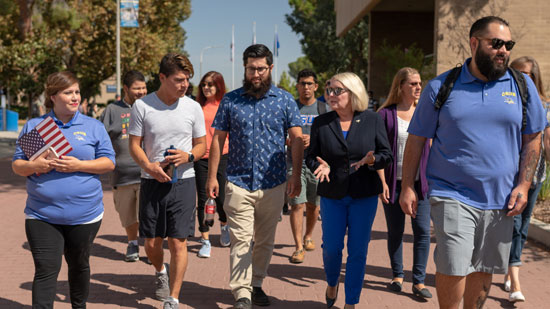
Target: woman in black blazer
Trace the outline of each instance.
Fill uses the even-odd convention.
[[[346,308],[354,308],[358,302],[363,284],[367,250],[378,201],[378,194],[382,192],[382,184],[376,170],[384,168],[392,162],[392,154],[383,121],[378,114],[367,110],[368,98],[364,85],[355,73],[341,73],[332,77],[325,90],[325,98],[333,111],[316,117],[312,125],[309,150],[306,159],[306,163],[320,181],[316,192],[321,196],[321,205],[323,252],[324,268],[327,280],[326,300],[328,309],[334,305],[338,292],[338,283],[342,260],[342,251],[344,247],[344,235],[348,234],[348,253],[345,282]]]

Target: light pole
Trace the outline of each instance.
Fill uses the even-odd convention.
[[[223,46],[207,46],[202,49],[200,55],[200,70],[199,81],[202,77],[202,71],[203,55],[206,50],[214,48],[223,48]]]

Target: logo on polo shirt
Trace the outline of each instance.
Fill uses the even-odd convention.
[[[77,140],[83,141],[85,140],[86,132],[80,131],[75,131],[74,133],[73,131],[74,138]]]
[[[504,97],[504,102],[508,104],[516,104],[516,97],[517,97],[515,92],[502,92],[502,97]]]

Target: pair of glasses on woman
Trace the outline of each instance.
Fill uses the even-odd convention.
[[[332,95],[336,96],[340,96],[343,93],[348,91],[348,89],[346,89],[338,87],[327,87],[326,86],[325,91],[327,95],[328,96]]]
[[[508,41],[505,41],[501,39],[495,38],[479,38],[478,36],[478,39],[483,40],[490,41],[491,43],[492,48],[496,50],[500,49],[504,45],[507,51],[511,51],[513,48],[516,42],[512,40]]]
[[[203,82],[201,85],[201,87],[213,87],[214,85],[214,83],[210,82]]]

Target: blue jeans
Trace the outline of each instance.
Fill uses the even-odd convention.
[[[521,256],[523,247],[527,238],[531,215],[535,205],[537,197],[542,187],[542,183],[538,183],[535,187],[530,189],[528,193],[528,199],[527,204],[525,208],[521,214],[514,216],[514,225],[511,249],[510,251],[509,266],[521,266]]]
[[[366,257],[370,240],[372,225],[376,214],[377,202],[377,196],[373,196],[365,198],[355,199],[347,196],[342,199],[332,199],[321,197],[321,203],[322,231],[324,268],[327,282],[329,286],[337,286],[341,270],[342,258],[342,251],[344,247],[344,238],[347,230],[348,237],[347,242],[348,255],[346,265],[345,288],[346,304],[358,304],[363,284],[365,271]]]
[[[399,199],[401,191],[401,181],[397,181],[395,195],[394,203],[384,204],[384,209],[388,233],[387,246],[393,274],[393,278],[404,278],[402,246],[405,223],[405,215],[402,210],[399,203]],[[413,249],[413,266],[412,270],[413,276],[413,284],[420,284],[425,282],[426,267],[429,255],[430,243],[430,205],[428,199],[419,200],[416,218],[411,218],[413,232],[414,236]]]

